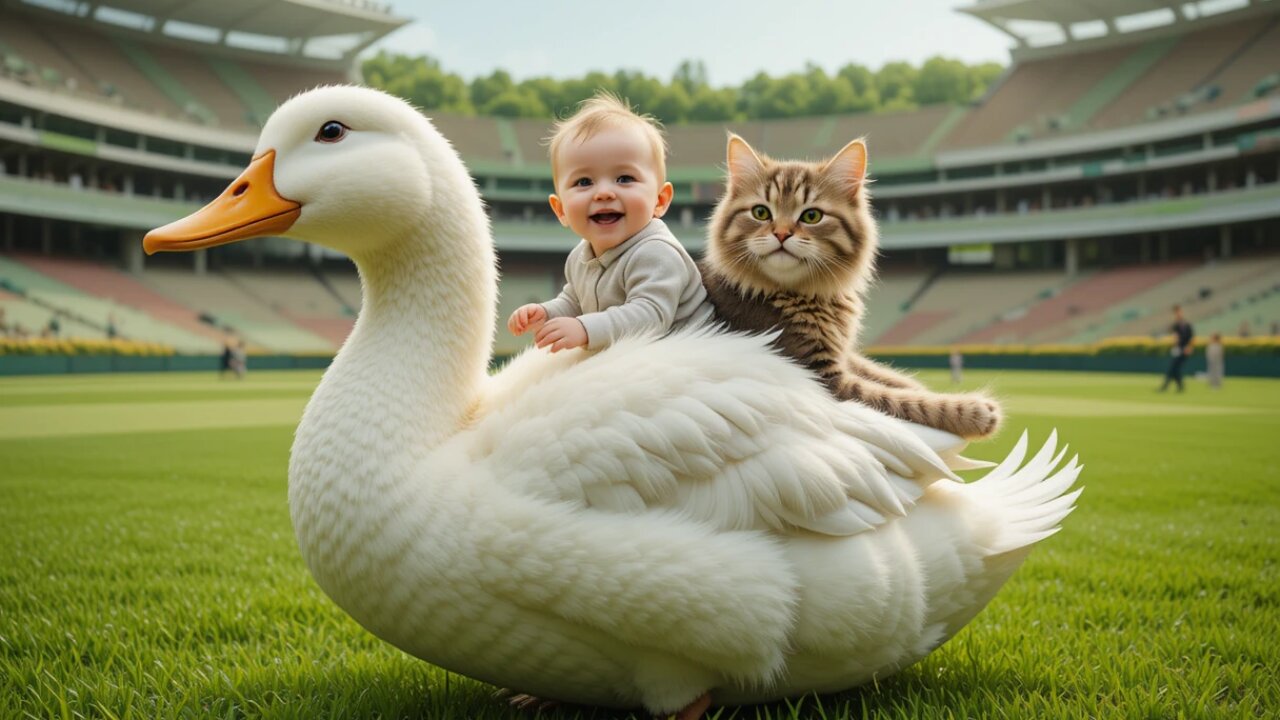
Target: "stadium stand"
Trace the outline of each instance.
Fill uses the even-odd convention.
[[[1201,330],[1271,329],[1280,254],[1280,3],[1190,2],[1182,20],[1119,31],[1123,17],[1151,10],[1145,0],[1099,4],[986,0],[961,10],[991,22],[1018,40],[1011,66],[983,100],[969,106],[940,105],[889,113],[669,126],[669,172],[678,192],[667,220],[695,256],[704,248],[705,222],[722,190],[726,132],[733,131],[775,158],[813,158],[828,155],[856,136],[868,138],[885,271],[869,296],[862,344],[1089,341],[1112,336],[1162,334],[1171,302],[1181,302]],[[103,337],[109,315],[125,337],[159,338],[185,352],[204,352],[234,332],[261,352],[326,353],[344,341],[360,303],[359,281],[348,261],[329,255],[299,255],[295,246],[267,241],[215,248],[181,258],[147,259],[140,252],[140,232],[186,214],[234,179],[255,147],[257,129],[278,103],[311,86],[349,80],[359,49],[406,21],[329,3],[262,4],[254,9],[277,50],[233,44],[238,19],[214,3],[170,3],[162,13],[145,0],[112,3],[149,21],[133,28],[97,19],[98,8],[39,0],[0,0],[0,301],[9,319],[37,331],[56,310],[65,311],[64,331]],[[564,255],[575,241],[547,212],[549,121],[429,114],[467,162],[490,208],[502,271],[499,312],[556,294]],[[322,25],[356,38],[338,55],[315,54],[296,28]],[[1032,42],[1012,20],[1048,22],[1064,30],[1058,44]],[[204,40],[172,35],[169,19],[208,28]],[[1105,24],[1104,36],[1077,39],[1068,27],[1081,21]],[[494,348],[507,355],[526,343],[500,329]],[[986,255],[977,268],[954,264],[952,249]]]
[[[1052,60],[1045,60],[1018,66],[988,99],[959,123],[955,129],[942,143],[943,148],[957,148],[997,144],[1014,138],[1018,130],[1024,131],[1024,140],[1041,129],[1055,126],[1070,107],[1088,91],[1099,83],[1133,51],[1128,47],[1100,50],[1081,54],[1068,63]]]
[[[1231,260],[1217,260],[1202,264],[1146,291],[1135,295],[1085,322],[1085,328],[1066,339],[1070,342],[1093,342],[1112,336],[1163,334],[1171,307],[1176,304],[1182,306],[1191,320],[1198,320],[1221,313],[1233,302],[1280,276],[1280,258],[1250,258]]]
[[[948,271],[934,281],[912,306],[906,322],[894,326],[895,335],[878,339],[881,344],[905,345],[910,344],[947,344],[998,321],[1002,317],[1052,295],[1067,281],[1061,272],[1000,272]],[[917,315],[923,315],[926,320],[914,320]]]
[[[908,312],[908,303],[920,290],[928,278],[928,273],[893,271],[881,273],[877,281],[868,292],[863,320],[863,330],[859,341],[864,345],[873,342],[879,342],[884,333],[896,324]]]
[[[207,348],[223,341],[224,334],[201,322],[196,313],[165,296],[154,292],[145,285],[117,269],[86,260],[44,257],[36,255],[22,255],[15,258],[31,269],[87,295],[112,302],[117,306],[140,312],[161,323],[168,324],[189,334],[206,338],[209,342],[197,343]]]
[[[1197,88],[1209,84],[1219,69],[1230,63],[1235,53],[1266,32],[1265,27],[1260,30],[1256,22],[1242,21],[1189,34],[1177,40],[1166,53],[1114,102],[1101,111],[1091,125],[1097,128],[1115,127],[1146,121],[1155,115],[1153,110],[1165,104],[1171,113],[1179,98]],[[1183,111],[1205,109],[1209,107],[1188,105]]]
[[[218,327],[245,337],[249,342],[261,348],[284,352],[321,352],[335,349],[338,343],[298,326],[272,308],[267,302],[246,292],[245,288],[226,274],[215,272],[198,275],[186,271],[154,269],[149,271],[141,278],[152,289],[177,301],[206,318]]]
[[[1067,285],[1059,292],[1032,305],[1020,316],[1003,320],[961,337],[959,341],[968,343],[991,342],[1047,342],[1060,341],[1067,333],[1071,323],[1077,317],[1095,313],[1120,303],[1132,296],[1186,271],[1189,266],[1179,263],[1132,266],[1096,272]]]

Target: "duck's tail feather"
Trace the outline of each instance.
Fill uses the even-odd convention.
[[[968,529],[963,532],[972,554],[960,549],[961,563],[968,568],[958,586],[949,586],[935,599],[936,609],[932,619],[940,630],[938,637],[944,640],[954,635],[986,605],[1028,556],[1033,545],[1058,531],[1060,523],[1072,510],[1081,490],[1068,491],[1082,470],[1075,457],[1059,469],[1067,448],[1058,449],[1056,430],[1037,453],[1024,464],[1027,453],[1027,434],[1023,434],[1008,456],[981,479],[967,484],[946,484],[940,491],[959,495],[971,508]],[[957,537],[957,547],[966,544]]]
[[[978,481],[964,486],[963,492],[999,514],[1003,521],[988,545],[990,555],[995,556],[1026,548],[1058,531],[1061,522],[1073,509],[1082,487],[1068,493],[1083,468],[1075,455],[1063,466],[1059,467],[1067,451],[1067,446],[1058,449],[1056,429],[1033,458],[1022,464],[1027,448],[1027,433],[1023,433],[1015,447],[1003,462]]]

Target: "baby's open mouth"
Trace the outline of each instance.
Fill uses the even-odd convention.
[[[604,225],[611,225],[621,220],[624,215],[623,213],[615,212],[610,212],[593,213],[590,217],[591,221]]]

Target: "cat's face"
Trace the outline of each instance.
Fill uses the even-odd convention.
[[[865,186],[866,150],[861,140],[851,143],[832,159],[821,163],[779,162],[757,155],[743,139],[730,136],[728,189],[713,215],[707,254],[711,264],[741,287],[763,293],[785,291],[813,295],[831,295],[848,292],[863,293],[872,271],[878,238]]]

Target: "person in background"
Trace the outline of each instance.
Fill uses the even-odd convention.
[[[247,372],[247,346],[244,339],[240,339],[232,354],[231,367],[237,378],[243,380]]]
[[[60,333],[61,327],[58,313],[55,312],[50,318],[47,324],[47,330],[49,337],[56,338],[60,337]]]
[[[220,358],[219,365],[219,379],[225,379],[228,373],[234,371],[233,365],[235,352],[232,340],[231,338],[226,338]]]
[[[107,318],[106,329],[106,333],[108,340],[115,339],[118,335],[118,329],[115,318],[114,313],[109,313]]]
[[[1214,389],[1221,389],[1225,371],[1224,349],[1222,343],[1221,333],[1215,332],[1206,348],[1206,359],[1208,382],[1210,387]]]
[[[1175,342],[1171,352],[1172,358],[1163,382],[1158,391],[1162,392],[1166,391],[1171,381],[1176,383],[1178,392],[1184,392],[1183,374],[1183,367],[1191,351],[1191,347],[1194,334],[1191,324],[1185,319],[1182,309],[1179,305],[1174,305],[1173,310],[1175,320],[1171,328],[1175,336]]]
[[[952,384],[960,384],[962,381],[963,361],[963,357],[958,348],[953,347],[950,352],[949,361]]]

